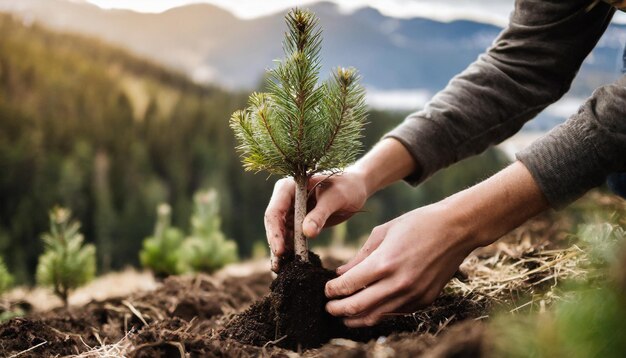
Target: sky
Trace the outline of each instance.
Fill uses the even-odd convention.
[[[514,0],[328,0],[339,5],[341,9],[347,12],[366,6],[375,8],[385,15],[402,18],[413,17],[424,17],[441,21],[451,21],[461,19],[467,19],[497,25],[503,27],[507,24],[509,15],[513,8]],[[142,12],[159,13],[175,7],[201,2],[213,4],[226,9],[241,18],[253,18],[283,11],[294,6],[303,6],[320,0],[179,0],[69,0],[73,1],[86,1],[106,9],[124,9]],[[614,19],[615,22],[626,24],[626,13],[619,12]]]
[[[385,15],[397,17],[425,17],[442,21],[450,21],[460,19],[469,19],[504,26],[513,7],[514,0],[330,0],[339,5],[341,9],[347,12],[366,6],[375,8]],[[192,3],[203,2],[213,4],[229,10],[237,16],[243,18],[252,18],[282,11],[295,6],[303,6],[320,0],[172,0],[86,0],[89,2],[103,8],[110,9],[127,9],[142,12],[162,12],[171,8]]]

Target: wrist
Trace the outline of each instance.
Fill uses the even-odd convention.
[[[361,166],[358,166],[355,162],[355,164],[345,169],[344,172],[354,177],[357,184],[361,187],[364,194],[366,198],[369,198],[379,190],[378,183],[376,178],[376,174]]]
[[[378,144],[359,160],[346,170],[360,175],[365,186],[368,197],[372,195],[381,189],[397,181],[406,177],[416,170],[416,164],[408,151],[403,144],[392,138],[382,139]]]
[[[465,240],[469,246],[474,248],[489,245],[530,218],[549,207],[547,201],[525,166],[518,161],[490,178],[445,200],[447,207],[455,213],[454,221],[458,223],[457,226],[462,228]]]

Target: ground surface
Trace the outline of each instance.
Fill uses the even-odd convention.
[[[16,318],[0,325],[0,350],[4,356],[35,357],[76,355],[99,357],[106,351],[136,357],[176,357],[188,355],[202,357],[238,357],[269,356],[284,357],[298,355],[298,351],[305,356],[357,357],[365,355],[380,357],[391,356],[413,356],[420,353],[462,350],[476,353],[480,348],[481,325],[472,319],[486,315],[487,308],[475,304],[468,298],[443,295],[428,312],[430,319],[425,320],[418,314],[408,318],[414,323],[395,328],[400,331],[393,333],[395,327],[375,328],[370,335],[366,332],[350,337],[356,340],[341,338],[331,339],[318,348],[302,351],[296,346],[291,350],[277,347],[280,336],[264,342],[252,342],[258,345],[244,344],[225,336],[223,329],[237,318],[236,314],[246,310],[251,304],[267,295],[273,279],[269,272],[258,272],[245,277],[226,277],[220,278],[204,275],[189,277],[174,277],[167,279],[154,290],[127,296],[91,302],[83,306],[72,306],[68,309],[58,308],[43,312],[35,312],[24,318]],[[451,327],[464,334],[446,334],[444,325]],[[464,319],[466,323],[460,325],[453,324]]]
[[[299,319],[285,321],[287,326],[264,324],[267,305],[293,305],[280,297],[272,302],[267,296],[272,284],[285,292],[300,284],[299,279],[274,280],[268,269],[268,261],[232,266],[214,275],[203,275],[169,278],[162,282],[156,282],[148,275],[132,272],[122,276],[109,276],[91,287],[91,295],[85,290],[70,299],[69,309],[57,306],[38,290],[34,294],[18,290],[7,297],[14,302],[25,298],[30,303],[22,307],[29,311],[23,318],[15,318],[0,325],[0,357],[45,357],[49,356],[110,357],[122,356],[135,357],[289,357],[294,356],[319,357],[461,357],[482,356],[489,348],[489,319],[492,312],[515,312],[549,305],[551,295],[542,295],[563,278],[577,278],[585,273],[576,268],[585,257],[582,251],[570,243],[568,237],[577,219],[570,215],[547,213],[529,222],[507,236],[497,244],[477,251],[466,260],[440,297],[429,307],[393,323],[352,334],[332,332],[325,330],[315,332],[315,327],[306,328],[299,334],[311,334],[314,341],[305,349],[283,332],[289,332],[290,325],[300,325]],[[351,255],[337,255],[338,250],[330,250],[334,254],[324,260],[324,266],[332,269]],[[248,326],[243,335],[232,329],[243,317],[257,326]],[[609,213],[614,210],[615,202],[608,202]],[[625,203],[617,202],[622,210]],[[321,271],[313,275],[327,275]]]

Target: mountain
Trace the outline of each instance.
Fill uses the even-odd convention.
[[[37,21],[54,28],[96,36],[184,72],[198,82],[216,82],[231,88],[252,88],[257,85],[265,68],[271,66],[272,60],[282,55],[280,41],[284,30],[283,15],[279,14],[248,20],[240,19],[226,11],[208,4],[188,5],[157,14],[146,14],[120,10],[103,10],[87,3],[62,0],[0,0],[0,10],[17,14],[28,22]],[[450,78],[464,68],[489,46],[501,29],[496,26],[469,21],[439,22],[423,18],[399,19],[385,16],[371,8],[364,8],[348,14],[341,12],[335,4],[321,2],[311,7],[319,16],[324,32],[324,43],[322,53],[324,64],[323,72],[328,72],[332,66],[356,66],[362,73],[366,84],[377,89],[394,89],[425,88],[432,92],[442,88]],[[595,50],[574,90],[584,95],[598,82],[603,82],[615,76],[622,44],[626,37],[626,25],[611,25],[599,47]]]
[[[197,83],[214,83],[230,89],[258,89],[265,68],[271,67],[274,59],[282,57],[281,42],[285,27],[282,13],[245,20],[213,5],[201,4],[183,6],[158,14],[148,14],[122,10],[104,10],[88,3],[74,0],[0,0],[0,11],[12,13],[28,25],[37,22],[54,29],[94,36],[184,73]],[[470,21],[441,22],[423,18],[402,19],[385,16],[378,11],[368,7],[349,13],[342,12],[334,3],[321,2],[310,6],[319,16],[324,32],[322,76],[326,75],[335,65],[358,67],[368,90],[368,101],[385,107],[405,110],[418,108],[431,96],[446,85],[450,78],[461,71],[489,46],[501,30],[493,25]],[[612,24],[583,66],[565,101],[550,108],[525,128],[535,130],[545,130],[562,121],[577,108],[578,104],[600,85],[611,82],[618,76],[621,63],[621,52],[626,40],[626,25]]]

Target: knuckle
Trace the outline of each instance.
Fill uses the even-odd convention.
[[[335,287],[336,286],[332,283],[330,282],[326,284],[325,289],[326,295],[330,297],[335,297],[337,294]]]
[[[341,295],[346,295],[350,293],[352,285],[350,281],[346,280],[341,280],[338,289],[338,293]]]
[[[397,280],[396,289],[397,291],[401,292],[405,292],[409,290],[413,286],[413,282],[410,278],[406,277],[402,277]]]
[[[343,312],[345,316],[354,316],[358,315],[361,311],[361,307],[359,304],[355,303],[350,303],[346,305]]]
[[[371,236],[378,236],[382,234],[383,228],[384,227],[380,226],[381,225],[377,226],[372,229]]]
[[[377,261],[376,268],[375,268],[377,272],[386,276],[386,275],[391,274],[394,270],[394,264],[392,260],[386,259],[381,259]]]

